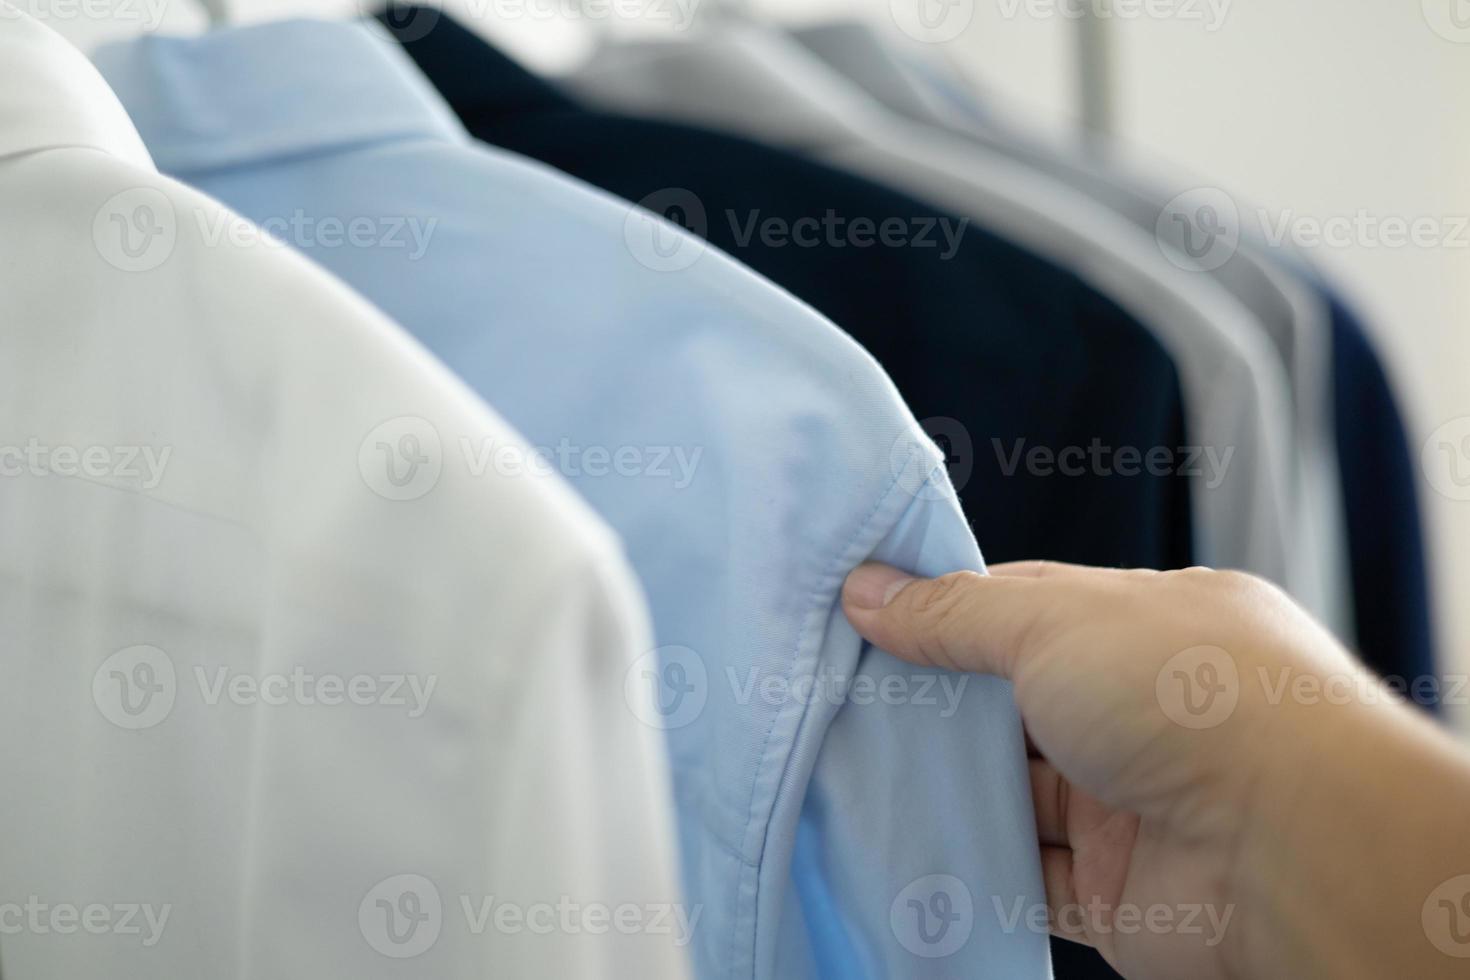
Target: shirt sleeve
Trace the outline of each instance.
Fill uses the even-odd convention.
[[[777,846],[790,847],[789,873],[781,887],[779,925],[759,938],[782,978],[992,978],[1040,980],[1051,977],[1042,882],[1022,730],[1008,681],[915,667],[861,641],[836,604],[826,625],[821,660],[833,673],[817,687],[837,693],[812,700],[820,707],[797,751],[815,756],[796,825]],[[902,479],[891,493],[912,498],[862,560],[872,558],[930,577],[964,569],[984,571],[983,561],[946,477],[940,472],[909,490]]]

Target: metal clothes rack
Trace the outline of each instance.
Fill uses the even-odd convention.
[[[1108,0],[1083,0],[1081,7],[1082,14],[1077,23],[1076,39],[1078,68],[1077,76],[1079,113],[1085,147],[1092,152],[1101,153],[1103,146],[1115,132],[1114,65],[1112,18],[1106,16]]]

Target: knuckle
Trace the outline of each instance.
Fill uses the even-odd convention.
[[[1179,583],[1191,589],[1196,598],[1229,603],[1244,608],[1261,609],[1292,602],[1280,587],[1269,580],[1254,574],[1234,569],[1219,570],[1199,568],[1179,571]]]
[[[1243,572],[1231,569],[1217,569],[1205,566],[1193,566],[1174,573],[1175,579],[1179,582],[1193,587],[1230,592],[1238,591],[1250,587],[1255,580],[1253,576]]]
[[[1260,596],[1276,590],[1274,586],[1266,580],[1250,573],[1236,570],[1225,570],[1216,573],[1215,585],[1223,591],[1236,595],[1253,596]]]
[[[1232,580],[1232,587],[1236,595],[1244,597],[1255,605],[1260,606],[1269,604],[1294,605],[1294,602],[1280,585],[1263,577],[1237,572]]]
[[[915,597],[911,610],[921,625],[918,631],[922,645],[933,660],[952,669],[957,669],[951,644],[962,634],[965,617],[965,598],[974,584],[982,576],[970,570],[946,575],[934,580]]]
[[[913,604],[913,612],[924,618],[942,618],[952,615],[960,606],[964,594],[980,576],[973,571],[962,571],[945,575],[931,581],[928,586],[916,595]]]

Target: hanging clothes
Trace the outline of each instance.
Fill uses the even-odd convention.
[[[1419,473],[1394,388],[1361,320],[1325,283],[1321,285],[1331,310],[1334,397],[1338,458],[1342,473],[1356,615],[1358,649],[1368,665],[1385,678],[1395,679],[1412,702],[1435,710],[1445,690],[1434,683],[1440,676],[1434,636],[1429,565],[1418,485]]]
[[[1264,333],[1287,375],[1292,446],[1290,465],[1292,511],[1287,519],[1301,553],[1317,556],[1311,578],[1297,577],[1297,593],[1348,643],[1354,635],[1343,505],[1332,414],[1330,319],[1323,298],[1291,271],[1271,259],[1228,213],[1218,215],[1221,229],[1203,229],[1190,205],[1205,209],[1234,204],[1222,190],[1190,193],[1200,182],[1177,181],[1178,193],[1154,193],[1097,162],[1043,147],[982,112],[957,114],[935,87],[940,73],[919,71],[920,63],[861,23],[835,23],[792,31],[791,36],[835,71],[906,120],[927,125],[904,127],[910,141],[936,154],[952,156],[965,141],[974,144],[973,153],[964,157],[969,174],[993,183],[996,176],[975,162],[1000,158],[1062,184],[1135,225],[1162,249],[1169,262],[1192,274],[1216,280],[1250,313],[1253,333]]]
[[[212,34],[196,41],[146,40],[97,55],[162,165],[269,227],[288,216],[438,219],[424,250],[319,247],[297,235],[301,249],[377,302],[508,415],[623,536],[650,597],[661,649],[627,676],[630,686],[658,685],[660,710],[643,718],[669,737],[690,901],[702,914],[693,941],[699,976],[796,979],[833,969],[848,977],[1049,976],[1045,935],[1005,929],[990,897],[1031,908],[1043,900],[1022,734],[1007,683],[913,668],[863,644],[839,610],[840,584],[857,563],[872,557],[931,575],[984,568],[937,451],[872,358],[808,308],[681,230],[544,167],[473,142],[400,49],[363,26],[294,21]],[[942,931],[955,946],[942,962],[929,957],[930,930],[893,924],[939,898],[971,910],[964,926]],[[987,827],[985,835],[948,833],[955,814]]]
[[[1393,389],[1361,323],[1302,257],[1273,247],[1243,222],[1237,249],[1210,272],[1252,309],[1270,334],[1291,375],[1298,434],[1303,526],[1312,527],[1332,577],[1327,584],[1339,610],[1328,619],[1352,628],[1341,633],[1377,674],[1398,681],[1417,704],[1434,707],[1436,691],[1414,683],[1437,677],[1424,531],[1414,474],[1416,466]],[[1039,144],[989,112],[973,94],[958,93],[939,71],[857,23],[832,23],[793,30],[792,36],[875,98],[902,115],[951,129],[1079,189],[1145,228],[1177,236],[1194,227],[1193,215],[1172,222],[1175,196],[1203,182],[1180,175],[1140,174]]]
[[[773,148],[690,126],[604,114],[583,107],[515,64],[447,17],[429,32],[400,31],[397,37],[480,139],[530,155],[635,202],[684,205],[703,237],[826,313],[870,350],[895,378],[914,412],[949,443],[951,472],[987,556],[994,562],[1034,557],[1119,566],[1181,567],[1193,561],[1188,482],[1169,465],[1152,470],[1135,459],[1128,474],[1080,464],[1066,452],[1103,450],[1105,464],[1130,462],[1113,454],[1187,444],[1174,364],[1142,326],[1073,276],[955,216],[868,181]],[[837,229],[836,245],[800,243],[795,233],[826,227]],[[889,245],[878,238],[884,225],[901,230]]]
[[[528,450],[521,438],[420,347],[346,288],[211,199],[159,175],[117,99],[78,51],[22,13],[0,4],[0,212],[7,216],[0,244],[0,578],[1,770],[0,889],[54,928],[4,930],[5,975],[103,980],[167,977],[403,977],[404,957],[433,977],[531,976],[686,977],[687,957],[670,936],[562,937],[473,932],[461,900],[678,905],[667,763],[657,738],[630,712],[621,679],[651,643],[645,611],[615,537],[556,477],[474,474],[456,451],[462,439]]]
[[[742,23],[677,44],[654,42],[605,47],[576,80],[583,95],[621,108],[710,123],[806,153],[848,170],[886,181],[965,216],[1071,269],[1154,330],[1180,368],[1190,435],[1209,473],[1194,486],[1196,551],[1202,563],[1247,570],[1283,585],[1321,617],[1337,610],[1321,550],[1297,524],[1296,445],[1288,381],[1280,361],[1251,313],[1210,278],[1182,269],[1163,254],[1153,234],[1133,227],[1085,195],[942,131],[908,123],[872,102],[782,34]]]

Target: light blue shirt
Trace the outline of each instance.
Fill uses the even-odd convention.
[[[210,33],[198,39],[148,38],[99,52],[97,61],[133,116],[160,168],[219,198],[335,272],[411,331],[544,451],[531,461],[493,446],[459,446],[474,467],[548,466],[561,471],[621,535],[648,592],[660,645],[627,675],[626,685],[657,685],[661,709],[643,720],[667,731],[699,978],[1047,978],[1047,939],[1033,911],[1044,902],[1022,736],[1009,686],[1000,680],[916,669],[862,643],[841,612],[838,593],[848,571],[871,557],[929,576],[983,565],[933,444],[923,437],[890,381],[866,353],[808,307],[669,224],[539,165],[471,141],[404,54],[364,25],[290,22]]]

